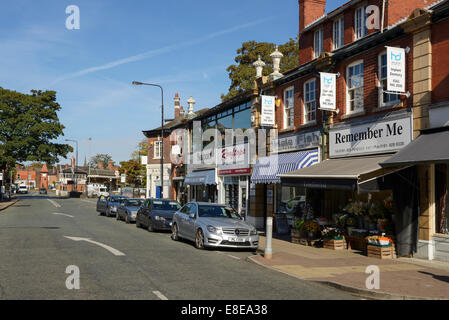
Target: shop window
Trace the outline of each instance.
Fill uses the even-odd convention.
[[[304,84],[304,123],[308,123],[316,121],[316,83],[315,79],[312,79]]]
[[[306,197],[305,196],[305,189],[300,187],[281,186],[276,188],[276,209],[277,213],[283,213],[297,215],[299,216],[302,215],[305,204]]]
[[[384,54],[380,55],[379,58],[379,69],[378,73],[379,83],[379,106],[382,107],[399,103],[400,101],[399,96],[398,94],[394,94],[386,93],[383,91],[387,91],[387,56],[385,52]]]
[[[245,110],[235,113],[234,120],[234,129],[241,129],[244,131],[251,128],[251,109],[245,109]]]
[[[448,171],[449,165],[447,164],[439,164],[435,166],[435,191],[436,213],[436,232],[442,234],[449,234],[449,169]]]
[[[289,88],[284,91],[284,128],[292,128],[294,125],[294,91],[293,87]]]
[[[363,61],[358,61],[351,64],[347,67],[347,114],[355,113],[363,111],[363,105],[364,103],[363,98],[364,76],[364,65]]]

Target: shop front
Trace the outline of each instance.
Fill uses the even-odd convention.
[[[389,240],[395,253],[401,256],[411,254],[416,248],[418,229],[418,212],[415,207],[410,207],[410,203],[417,204],[419,195],[417,188],[416,173],[413,168],[401,166],[383,167],[379,164],[389,159],[393,154],[407,145],[412,141],[411,113],[403,111],[382,117],[374,117],[335,125],[329,129],[329,158],[314,166],[279,175],[283,185],[298,188],[305,188],[306,202],[301,218],[295,220],[293,230],[302,232],[303,237],[322,239],[331,234],[338,238],[343,237],[351,248],[367,252],[371,245],[379,245],[379,241]]]
[[[270,145],[271,155],[267,157],[262,157],[258,159],[254,166],[251,178],[250,194],[251,204],[250,217],[256,221],[256,226],[265,228],[266,216],[274,216],[276,221],[283,219],[287,219],[287,223],[291,226],[295,215],[298,215],[304,206],[306,197],[305,188],[282,184],[279,175],[287,173],[303,168],[309,167],[319,162],[319,154],[320,132],[317,130],[312,131],[283,136],[273,140]],[[277,227],[275,222],[275,231],[280,232]]]
[[[184,178],[184,186],[187,186],[190,201],[194,201],[216,203],[217,201],[217,180],[216,169],[210,169],[206,170],[193,171],[191,172]]]

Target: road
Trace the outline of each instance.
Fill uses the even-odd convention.
[[[176,242],[170,239],[170,233],[151,233],[136,226],[98,215],[93,200],[73,199],[61,199],[33,194],[21,196],[19,202],[0,213],[0,299],[82,299],[209,300],[254,300],[356,299],[351,295],[318,284],[300,280],[259,266],[246,260],[252,253],[248,251],[222,250],[197,250],[191,242]],[[66,285],[66,279],[72,275],[65,272],[68,266],[78,266],[80,274],[80,288],[69,290]],[[84,238],[90,241],[76,241],[72,238]]]

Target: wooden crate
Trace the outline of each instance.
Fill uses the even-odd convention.
[[[323,247],[328,249],[337,250],[342,250],[346,248],[346,242],[344,238],[343,239],[337,240],[323,240]]]
[[[367,241],[364,238],[360,237],[349,236],[345,238],[348,243],[348,247],[349,245],[352,250],[359,250],[365,252],[366,252]]]
[[[385,247],[377,246],[368,244],[367,247],[367,256],[370,257],[381,259],[393,259],[394,251],[394,250],[393,246]]]

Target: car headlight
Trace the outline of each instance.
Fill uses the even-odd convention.
[[[256,229],[252,229],[250,232],[251,237],[252,236],[257,235],[257,230]]]
[[[159,216],[155,216],[155,220],[163,221],[166,219],[163,217]]]
[[[222,234],[221,228],[213,227],[215,226],[208,225],[207,228],[208,231],[215,234],[220,235]]]

